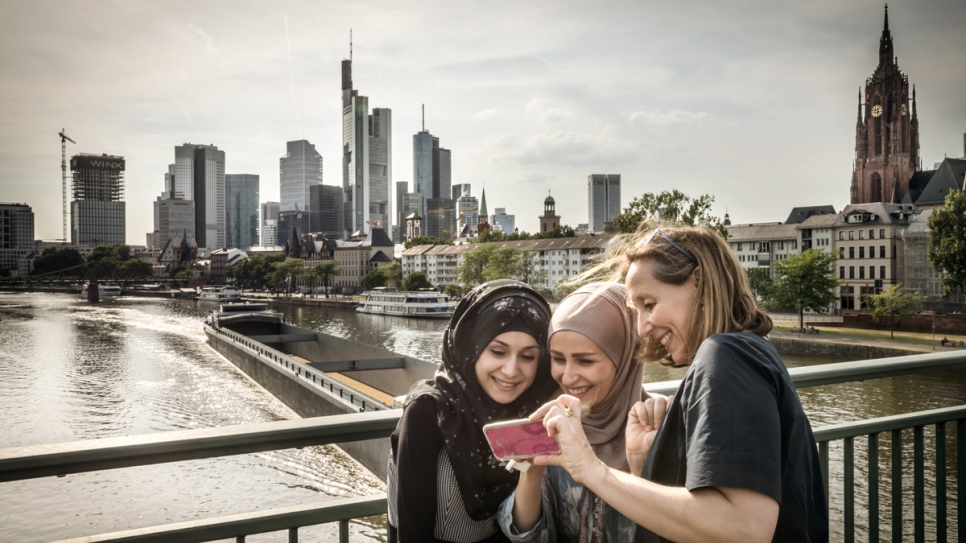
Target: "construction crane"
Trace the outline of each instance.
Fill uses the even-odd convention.
[[[67,232],[68,225],[67,188],[67,173],[66,150],[66,142],[69,141],[72,143],[76,144],[76,142],[66,135],[65,130],[63,127],[59,135],[61,139],[62,155],[62,162],[61,166],[62,172],[62,193],[63,235],[63,240],[68,241]]]

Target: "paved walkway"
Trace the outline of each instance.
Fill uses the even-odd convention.
[[[931,345],[914,344],[886,339],[875,339],[836,335],[824,335],[821,331],[817,334],[805,334],[780,331],[774,331],[770,334],[777,337],[796,338],[817,342],[871,345],[886,348],[905,350],[916,353],[941,352],[945,351],[964,350],[966,347],[952,346],[948,344],[944,347],[940,345],[938,336],[934,350]],[[836,333],[848,333],[843,330]]]

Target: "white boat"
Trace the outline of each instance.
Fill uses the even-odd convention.
[[[356,310],[361,313],[396,316],[428,318],[450,318],[454,312],[454,306],[449,300],[448,296],[435,291],[402,291],[381,287],[364,292],[365,300],[359,303]]]
[[[223,287],[213,286],[207,287],[198,287],[196,291],[198,295],[198,300],[203,301],[223,302],[234,301],[239,301],[241,298],[241,293],[232,286],[225,286]]]
[[[99,297],[116,297],[122,295],[122,290],[120,286],[111,284],[98,284],[98,289]],[[89,284],[85,284],[81,293],[84,297],[87,295]]]

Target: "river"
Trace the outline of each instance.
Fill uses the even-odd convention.
[[[294,418],[294,413],[242,374],[206,344],[201,320],[216,304],[153,298],[119,298],[92,304],[67,294],[0,294],[0,412],[5,423],[0,428],[0,448],[197,428],[234,425]],[[301,504],[316,501],[384,492],[384,484],[334,446],[299,449],[99,472],[0,484],[0,541],[37,542]],[[966,403],[966,380],[944,374],[923,375],[800,390],[802,401],[814,426]],[[363,315],[340,309],[286,307],[282,310],[292,324],[368,343],[427,360],[438,360],[443,322]],[[383,518],[373,518],[350,522],[352,541],[385,541]],[[336,525],[300,529],[300,541],[338,541]],[[651,365],[645,369],[647,382],[680,378],[684,370]],[[785,356],[789,367],[835,362],[831,360]],[[248,537],[248,541],[287,541],[286,533]],[[832,469],[833,497],[842,476]],[[832,503],[833,529],[842,504]]]

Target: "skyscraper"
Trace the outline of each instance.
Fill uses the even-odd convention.
[[[198,145],[187,143],[175,148],[174,188],[176,196],[195,202],[195,230],[198,247],[213,250],[226,247],[226,202],[225,179],[225,153],[212,145]]]
[[[251,174],[226,174],[227,207],[227,221],[226,248],[248,248],[259,244],[259,176]]]
[[[164,248],[172,238],[183,237],[187,243],[195,239],[195,224],[194,201],[177,198],[166,198],[159,201],[159,227],[158,246]]]
[[[315,185],[310,187],[310,200],[309,204],[310,218],[310,230],[314,233],[320,233],[324,235],[341,237],[342,233],[342,187],[327,185]]]
[[[120,156],[108,155],[80,154],[72,157],[71,161],[72,181],[71,224],[71,242],[76,245],[100,245],[125,244],[125,217],[124,182],[125,160]]]
[[[493,228],[501,231],[507,234],[512,234],[515,230],[515,215],[507,214],[505,208],[495,208],[494,213],[490,218],[490,223]]]
[[[613,221],[621,212],[620,195],[620,186],[621,178],[620,174],[593,174],[588,176],[588,226],[591,232],[604,232],[604,223]]]
[[[350,58],[342,61],[343,133],[343,176],[344,236],[359,231],[368,233],[374,223],[384,228],[389,225],[389,183],[392,178],[391,111],[385,108],[376,108],[369,114],[368,97],[360,96],[353,86],[351,74],[352,67],[351,48],[350,43]]]
[[[322,184],[323,180],[322,168],[323,164],[323,158],[316,150],[314,145],[305,140],[287,142],[287,153],[280,158],[280,210],[308,210],[310,197],[309,191],[311,186]]]
[[[34,252],[35,232],[35,220],[31,207],[25,204],[9,203],[0,203],[0,246],[0,268],[5,268],[10,271],[12,275],[27,275],[29,271],[24,262],[24,269],[21,268],[21,263],[30,253]]]
[[[280,205],[279,202],[263,202],[261,205],[261,238],[260,245],[268,247],[276,246],[279,210]]]
[[[404,226],[405,214],[403,214],[403,199],[408,190],[408,181],[397,181],[395,184],[396,191],[394,208],[396,217],[395,225],[399,227],[395,232],[399,235],[393,238],[394,242],[400,243],[404,230]]]
[[[454,204],[453,194],[451,188],[451,155],[450,150],[440,147],[439,139],[426,130],[424,122],[422,130],[413,136],[413,175],[414,191],[423,197],[423,209],[422,216],[426,218],[425,234],[431,236],[448,237],[445,232],[455,232],[455,203],[451,213],[445,217],[453,216],[454,224],[447,224],[444,217],[441,222],[430,218],[431,215],[449,207],[441,202],[434,203],[434,212],[430,211],[428,201],[433,199],[438,200],[447,200]]]

